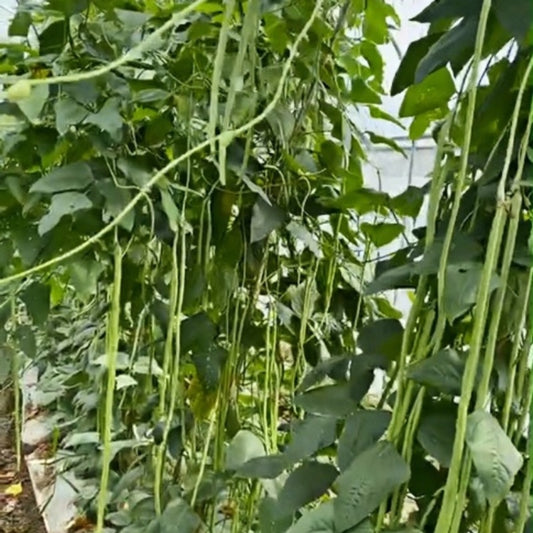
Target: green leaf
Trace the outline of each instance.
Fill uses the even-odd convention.
[[[368,106],[370,113],[370,117],[380,119],[394,124],[403,130],[404,126],[397,118],[386,112],[377,106]]]
[[[35,227],[33,226],[21,226],[23,227],[14,228],[12,232],[13,241],[15,248],[18,252],[24,266],[29,266],[33,264],[39,256],[41,252],[46,244],[46,239],[41,239]]]
[[[68,266],[68,272],[70,276],[70,282],[74,287],[81,298],[87,298],[96,294],[98,281],[105,268],[105,266],[100,262],[87,258],[71,262]]]
[[[26,37],[29,29],[32,23],[31,13],[23,8],[18,10],[14,17],[12,19],[9,26],[8,33],[9,37],[14,37],[18,36],[22,37]]]
[[[310,511],[305,511],[302,516],[286,533],[335,533],[333,501],[327,501],[322,503],[317,507]]]
[[[427,54],[419,63],[415,75],[415,83],[419,83],[426,79],[429,75],[440,69],[450,63],[455,73],[459,72],[466,63],[471,55],[474,47],[478,23],[478,17],[470,17],[462,20],[459,24],[448,31],[432,46]]]
[[[453,19],[472,16],[478,16],[480,13],[483,0],[470,0],[469,2],[465,2],[462,0],[439,0],[433,2],[421,12],[412,19],[417,22],[424,23],[432,23],[444,19]]]
[[[448,111],[448,107],[442,107],[425,112],[415,116],[409,128],[409,138],[414,141],[423,137],[428,128],[437,121],[444,118]]]
[[[350,98],[354,103],[375,104],[381,104],[381,97],[373,90],[367,85],[363,79],[358,78],[352,81],[352,85],[350,93]]]
[[[64,448],[72,448],[83,445],[96,445],[100,443],[100,434],[97,432],[76,432],[70,434],[63,443]]]
[[[513,0],[513,2],[509,2],[505,0],[493,0],[492,7],[500,24],[516,39],[520,42],[525,41],[532,29],[531,22],[533,19],[533,6],[530,0]]]
[[[328,446],[334,442],[336,438],[336,428],[337,422],[336,418],[319,416],[308,416],[302,421],[298,422],[292,433],[290,442],[283,453],[292,464],[309,457],[319,450]]]
[[[120,99],[117,97],[113,97],[108,99],[100,110],[96,113],[88,115],[85,119],[85,123],[92,124],[94,125],[103,131],[107,132],[114,141],[120,141],[122,137],[122,132],[123,120],[120,111]]]
[[[288,515],[279,514],[279,505],[276,499],[267,496],[261,500],[258,511],[259,533],[286,533],[292,523],[292,516]]]
[[[336,482],[338,496],[334,501],[334,517],[336,531],[345,531],[357,525],[379,507],[394,490],[395,488],[409,480],[410,474],[409,466],[390,442],[382,441],[367,449],[356,457],[349,467],[340,475]]]
[[[102,213],[102,218],[104,222],[108,222],[118,216],[123,210],[129,202],[131,198],[131,194],[129,190],[117,187],[112,179],[106,179],[104,180],[99,180],[97,186],[99,191],[105,199],[105,207]],[[120,226],[130,232],[133,228],[135,220],[135,211],[131,210],[120,222]]]
[[[295,397],[294,404],[307,412],[319,415],[342,417],[352,413],[357,407],[357,403],[352,400],[350,392],[350,388],[348,384],[343,383],[341,384],[327,385],[313,389]]]
[[[355,413],[347,418],[343,431],[339,439],[337,454],[337,463],[342,472],[345,470],[359,454],[376,444],[386,431],[391,419],[391,413],[386,411],[378,410],[359,410]]]
[[[388,23],[387,19],[392,16],[395,19],[395,13],[393,8],[383,0],[376,0],[371,2],[366,3],[365,15],[363,21],[363,33],[365,38],[376,44],[384,44],[387,42],[389,34]]]
[[[331,206],[343,209],[354,209],[361,215],[371,212],[379,212],[388,205],[390,198],[388,194],[371,189],[360,188],[349,192],[337,199],[331,202]]]
[[[58,21],[53,22],[46,27],[40,34],[38,38],[39,40],[39,52],[41,56],[50,54],[53,55],[59,55],[63,49],[67,41],[68,35],[68,21],[63,19]]]
[[[38,231],[40,235],[44,235],[55,227],[60,221],[63,216],[70,215],[82,210],[90,209],[93,205],[89,198],[83,194],[75,192],[65,192],[53,196],[48,213],[41,218],[38,227]]]
[[[407,369],[407,377],[425,386],[434,388],[443,393],[453,395],[460,395],[462,381],[465,365],[465,356],[461,356],[454,350],[450,348],[445,348],[433,356],[413,364]]]
[[[415,76],[416,70],[420,62],[426,55],[431,47],[444,33],[433,33],[411,43],[401,61],[392,83],[391,90],[391,95],[393,96],[402,92],[415,83]]]
[[[202,353],[208,350],[213,342],[217,333],[217,327],[205,312],[200,312],[186,319],[182,322],[180,327],[181,331],[181,350],[185,353],[191,350],[195,353]]]
[[[321,163],[333,174],[337,173],[342,167],[343,157],[343,151],[341,147],[334,142],[330,140],[325,140],[320,146],[319,158]]]
[[[386,146],[399,153],[405,157],[408,157],[403,149],[394,139],[377,134],[371,131],[364,131],[369,137],[370,141],[374,144],[382,144]]]
[[[405,229],[403,225],[394,223],[380,223],[372,224],[364,222],[366,223],[361,223],[360,228],[363,234],[365,234],[374,245],[379,248],[395,240]]]
[[[467,263],[461,264],[449,265],[446,270],[443,303],[445,313],[450,322],[452,322],[467,312],[476,302],[479,285],[482,276],[483,268],[483,264],[479,263]],[[490,290],[492,291],[499,287],[499,278],[493,274],[490,285]]]
[[[83,12],[87,9],[89,4],[89,0],[48,0],[48,4],[47,7],[51,10],[58,11],[69,17],[75,14]]]
[[[25,289],[21,295],[21,299],[25,303],[27,311],[36,325],[41,325],[45,323],[48,318],[50,307],[50,286],[38,282],[34,282]]]
[[[247,461],[237,469],[237,473],[240,477],[262,479],[275,479],[289,466],[286,457],[282,454],[260,457],[255,457]]]
[[[498,421],[489,413],[480,409],[468,415],[466,442],[470,450],[473,462],[482,483],[487,500],[493,507],[501,503],[513,485],[515,476],[522,467],[523,463],[523,458],[501,427]]]
[[[303,506],[313,501],[323,495],[330,487],[338,475],[337,469],[333,466],[329,464],[316,462],[305,462],[291,473],[288,477],[278,496],[279,512],[287,515],[293,513]]]
[[[85,108],[75,101],[67,96],[63,96],[56,101],[54,105],[56,129],[60,135],[65,135],[69,130],[71,126],[76,126],[83,122],[90,113]]]
[[[371,322],[363,327],[360,331],[357,341],[358,346],[365,354],[383,356],[391,360],[395,360],[400,353],[404,329],[399,320],[386,318]]]
[[[127,374],[121,374],[116,377],[116,390],[122,390],[122,389],[138,385],[138,381],[134,378],[131,376]]]
[[[278,207],[274,205],[270,205],[261,198],[259,197],[253,207],[252,213],[250,242],[252,243],[260,241],[268,237],[272,231],[279,229],[282,226],[286,219],[286,214]]]
[[[417,434],[417,440],[427,453],[437,460],[444,468],[449,468],[451,461],[455,436],[456,418],[456,407],[450,408],[445,409],[431,410],[422,413]]]
[[[167,448],[170,455],[173,459],[178,460],[181,456],[184,448],[183,441],[183,430],[181,425],[176,425],[175,427],[171,428],[168,434],[167,441]]]
[[[225,466],[226,470],[237,470],[245,463],[251,459],[264,456],[265,452],[264,446],[261,440],[254,434],[247,430],[240,430],[233,438],[226,450],[225,459]]]
[[[392,198],[391,203],[391,207],[398,215],[408,217],[415,219],[418,217],[421,207],[422,207],[425,195],[426,187],[421,187],[409,186],[404,192]]]
[[[33,330],[30,326],[26,325],[22,325],[17,327],[14,336],[18,343],[19,347],[24,354],[30,359],[34,359],[37,354],[37,342]]]
[[[181,533],[195,533],[199,530],[201,523],[200,519],[183,499],[179,498],[168,504],[159,519],[159,533],[173,533],[177,531]]]
[[[193,362],[196,368],[199,379],[206,392],[215,391],[219,385],[224,365],[228,357],[228,353],[225,349],[213,343],[205,352],[195,353],[193,356]]]
[[[269,113],[266,119],[275,135],[284,146],[287,143],[293,132],[295,125],[295,119],[290,110],[280,105],[279,105]]]
[[[322,251],[318,239],[303,225],[292,220],[287,226],[287,231],[289,231],[294,239],[300,241],[318,258],[322,258]]]
[[[67,191],[84,190],[94,179],[91,169],[87,163],[79,161],[74,163],[57,168],[47,174],[36,181],[30,188],[30,192],[35,193],[41,193],[50,194]]]
[[[28,97],[17,101],[17,105],[31,123],[36,124],[39,122],[39,117],[43,108],[49,97],[49,85],[38,85],[31,88],[31,92]]]
[[[0,269],[6,267],[11,264],[14,252],[13,243],[8,240],[0,240]]]
[[[447,106],[449,100],[455,92],[455,85],[452,77],[447,68],[443,68],[426,77],[422,82],[412,86],[408,89],[402,102],[399,113],[401,117],[415,116],[428,111]]]

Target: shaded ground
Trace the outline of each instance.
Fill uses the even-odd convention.
[[[24,462],[19,473],[17,471],[17,462],[12,427],[9,415],[5,414],[5,409],[0,409],[0,533],[47,533],[36,504],[30,479]],[[0,395],[6,394],[4,391],[0,391]],[[6,402],[0,401],[0,406]]]

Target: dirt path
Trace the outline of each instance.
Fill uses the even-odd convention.
[[[11,415],[5,413],[6,409],[0,409],[0,533],[47,533],[43,523],[34,498],[32,485],[24,462],[18,473],[16,453],[13,445],[14,441],[14,434],[12,430]],[[8,405],[10,402],[0,401],[0,407]],[[6,391],[0,391],[0,396],[6,395]]]

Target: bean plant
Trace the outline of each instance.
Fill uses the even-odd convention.
[[[96,532],[361,533],[369,532],[521,533],[530,527],[531,478],[529,420],[532,391],[530,350],[531,230],[532,17],[530,0],[434,0],[414,18],[428,27],[427,35],[409,45],[390,88],[385,85],[382,45],[389,43],[401,19],[386,0],[46,0],[21,0],[9,26],[10,42],[0,44],[2,133],[0,139],[0,380],[12,379],[18,389],[22,369],[34,368],[40,376],[36,400],[53,424],[57,474],[71,470],[79,482],[77,507]],[[408,157],[398,142],[362,128],[364,115],[403,126],[399,118],[410,120],[407,134],[413,142],[428,135],[436,145],[435,165],[424,187],[409,186],[398,196],[368,187],[369,152],[379,144]],[[398,118],[384,112],[381,100],[387,93],[404,95]],[[391,303],[391,293],[405,290],[413,302],[406,318]],[[424,225],[410,232],[406,221],[416,220],[425,201],[429,209]],[[388,256],[381,249],[399,239],[403,246]],[[17,427],[24,415],[15,404]],[[386,376],[375,394],[376,376]]]

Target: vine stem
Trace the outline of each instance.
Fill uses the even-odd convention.
[[[227,0],[225,9],[223,22],[220,32],[214,63],[211,85],[209,115],[209,121],[207,127],[207,133],[209,137],[214,138],[216,127],[218,120],[218,103],[220,84],[228,37],[230,23],[235,5],[235,0]],[[215,141],[211,145],[213,152],[215,148]],[[223,178],[222,185],[225,185]],[[222,174],[222,169],[219,170]]]
[[[124,65],[130,61],[135,59],[141,54],[149,50],[152,45],[156,45],[160,37],[175,26],[189,14],[206,2],[206,0],[196,0],[185,8],[175,14],[165,23],[159,28],[149,35],[143,41],[123,55],[111,62],[98,68],[87,71],[46,78],[28,79],[17,77],[8,77],[0,78],[0,84],[11,85],[22,82],[31,86],[56,84],[65,83],[73,83],[98,77],[108,73]]]
[[[442,505],[435,533],[455,533],[458,529],[461,521],[456,518],[457,513],[462,513],[462,507],[466,486],[463,482],[459,491],[459,485],[461,472],[466,473],[470,471],[470,462],[468,458],[463,457],[470,399],[473,391],[484,334],[486,329],[487,313],[492,275],[499,257],[505,221],[507,215],[505,201],[505,187],[512,157],[521,103],[528,78],[524,76],[513,115],[506,156],[501,178],[498,185],[496,213],[492,225],[487,248],[487,253],[478,291],[470,350],[463,379],[457,418],[453,452]],[[483,20],[487,18],[491,0],[487,0],[483,5],[481,27]],[[533,65],[533,59],[529,63],[528,72]],[[471,131],[471,123],[467,122],[468,130]],[[517,174],[512,185],[519,179]]]
[[[104,416],[102,462],[102,469],[98,501],[96,533],[102,533],[104,525],[105,512],[107,504],[111,456],[111,446],[113,419],[113,407],[116,376],[116,367],[120,330],[121,290],[122,270],[122,250],[116,238],[114,252],[114,277],[111,295],[111,308],[108,316],[106,346],[107,358],[107,379]]]
[[[306,36],[322,7],[324,0],[317,0],[315,7],[310,17],[296,38],[290,50],[289,57],[284,63],[278,86],[272,100],[261,113],[243,125],[233,130],[225,131],[200,143],[169,162],[150,179],[114,219],[98,232],[79,245],[41,264],[20,272],[0,279],[0,286],[4,285],[49,268],[71,258],[90,247],[119,225],[153,187],[167,174],[182,162],[188,159],[193,155],[210,146],[213,142],[218,141],[228,143],[235,137],[246,132],[264,120],[275,108],[281,97],[292,64],[295,58],[300,44]],[[87,78],[77,78],[65,80],[71,82]],[[194,3],[199,5],[200,1]]]

